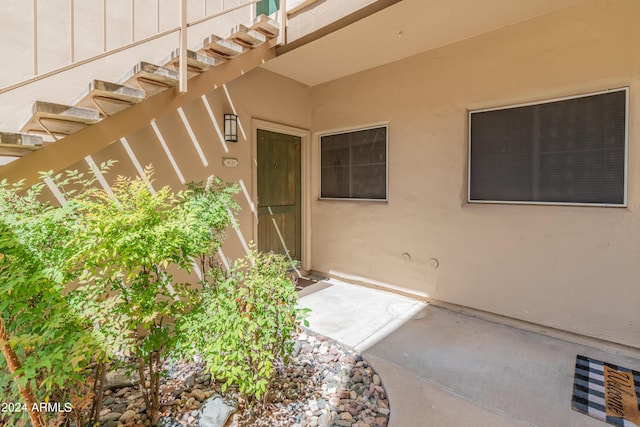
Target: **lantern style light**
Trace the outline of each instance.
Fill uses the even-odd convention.
[[[234,114],[224,114],[224,137],[225,141],[230,142],[238,142],[237,129],[238,129],[237,122],[238,116]]]

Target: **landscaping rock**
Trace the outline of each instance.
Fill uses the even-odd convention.
[[[157,427],[182,427],[182,424],[170,417],[165,416],[160,418],[157,424]]]
[[[113,404],[110,408],[112,412],[124,413],[127,409],[127,405],[118,403],[117,404]]]
[[[323,427],[327,427],[329,424],[330,420],[330,416],[327,414],[322,414],[318,419],[318,426]]]
[[[381,381],[379,376],[376,374],[374,375],[373,376],[373,382],[374,384],[379,386],[381,385]]]
[[[250,405],[240,398],[240,405],[223,405],[226,398],[239,399],[238,393],[232,388],[222,395],[219,384],[212,380],[202,360],[183,361],[175,360],[166,364],[167,376],[162,378],[160,392],[161,413],[158,427],[221,427],[343,427],[383,427],[387,425],[390,414],[389,403],[380,377],[359,354],[319,335],[305,332],[298,337],[300,353],[291,356],[289,364],[285,365],[280,361],[274,364],[276,380],[268,390],[265,403],[261,401]],[[120,386],[106,391],[101,420],[101,427],[145,427],[151,424],[144,406],[142,391],[130,380],[121,376]],[[218,410],[211,409],[219,404]]]
[[[122,413],[116,412],[112,412],[108,413],[101,418],[101,422],[104,423],[106,423],[110,421],[119,421],[119,420],[122,415]]]
[[[200,402],[202,402],[205,400],[206,396],[205,397],[205,392],[199,389],[195,389],[191,392],[191,396],[195,399]]]
[[[301,341],[296,341],[294,344],[293,350],[292,352],[292,356],[295,357],[299,355],[301,350],[302,350],[302,345]]]
[[[216,395],[208,399],[204,403],[200,412],[199,425],[201,427],[223,427],[230,416],[232,414],[237,410],[237,406],[234,402],[225,401],[220,395]]]
[[[196,378],[195,377],[194,375],[188,375],[184,382],[185,387],[189,389],[192,388],[195,383]]]
[[[120,423],[126,424],[134,420],[135,415],[136,417],[137,412],[132,410],[127,410],[127,411],[123,413],[119,419]]]
[[[134,374],[130,379],[124,370],[121,369],[113,371],[107,372],[105,376],[104,389],[109,390],[121,389],[126,387],[130,387],[139,384],[139,378],[138,380]]]

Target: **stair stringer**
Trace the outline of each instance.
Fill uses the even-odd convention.
[[[106,118],[96,123],[32,153],[0,167],[0,179],[5,179],[9,182],[17,182],[23,180],[24,186],[31,186],[39,181],[41,172],[50,170],[57,172],[65,169],[86,157],[94,153],[161,118],[173,113],[179,108],[216,89],[274,58],[276,41],[272,39],[257,47],[247,51],[188,80],[188,92],[179,94],[177,86],[167,90]]]

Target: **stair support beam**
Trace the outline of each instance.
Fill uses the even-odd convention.
[[[24,186],[30,186],[40,181],[39,172],[52,170],[58,172],[94,153],[150,124],[154,120],[158,120],[174,112],[179,108],[218,88],[275,57],[275,48],[276,40],[272,39],[253,49],[245,52],[231,60],[210,69],[190,79],[190,91],[181,95],[177,88],[167,90],[63,138],[34,152],[27,156],[0,167],[0,178],[6,178],[8,182],[17,182],[24,178]]]

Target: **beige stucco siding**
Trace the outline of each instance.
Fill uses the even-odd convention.
[[[312,169],[312,260],[314,270],[390,284],[427,297],[640,347],[640,209],[638,159],[640,148],[640,51],[636,47],[640,39],[640,3],[634,0],[606,1],[590,1],[523,23],[312,88],[312,130],[316,133],[389,121],[389,203],[318,201],[318,139],[314,138]],[[467,204],[468,110],[562,97],[626,86],[630,86],[628,208]],[[440,263],[436,270],[429,263],[433,257]],[[410,261],[403,260],[403,253],[410,254]]]

